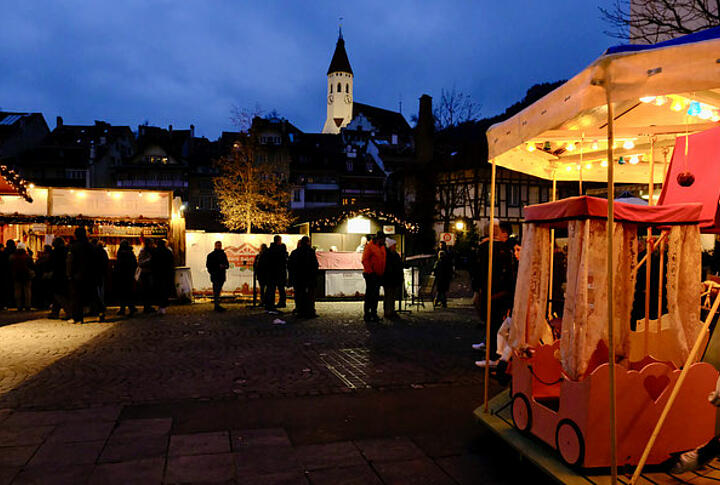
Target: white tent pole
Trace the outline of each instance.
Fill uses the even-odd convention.
[[[491,306],[493,262],[494,226],[494,216],[496,189],[496,166],[495,159],[492,159],[491,180],[490,214],[489,225],[488,260],[487,288],[486,293],[486,323],[485,358],[484,387],[484,412],[487,413],[489,409],[489,381],[490,375],[489,371],[490,353],[491,325],[490,321],[491,317]]]
[[[549,322],[552,320],[553,308],[553,292],[554,270],[554,255],[555,233],[555,229],[551,229],[550,234],[549,277],[548,300],[547,316]],[[556,201],[556,172],[553,168],[552,191],[552,201]]]
[[[609,404],[611,471],[611,484],[617,485],[617,451],[616,418],[615,373],[614,317],[614,267],[613,263],[614,247],[614,161],[613,150],[614,134],[613,130],[614,120],[614,109],[611,98],[611,77],[609,65],[606,65],[606,72],[605,87],[607,110],[607,137],[608,143],[607,154],[608,158],[607,177],[608,201],[607,230],[607,296],[609,364]]]
[[[653,251],[652,229],[648,226],[646,238],[646,255],[647,259],[646,264],[645,295],[644,353],[647,355],[649,352],[649,313],[650,299],[651,263],[651,255]],[[650,172],[648,188],[649,197],[648,202],[650,206],[654,205],[653,192],[654,194],[654,150],[655,136],[650,136]]]

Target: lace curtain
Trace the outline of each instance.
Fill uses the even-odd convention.
[[[567,280],[560,347],[561,361],[565,372],[575,380],[585,373],[591,356],[601,340],[608,341],[607,322],[607,222],[602,220],[575,220],[568,224],[568,247]],[[615,224],[613,229],[614,247],[614,314],[614,338],[616,355],[621,360],[629,355],[629,329],[635,284],[635,274],[634,269],[637,264],[637,231],[635,225]]]
[[[541,342],[548,344],[552,343],[552,336],[545,318],[548,292],[550,240],[549,228],[530,224],[524,224],[523,231],[523,242],[516,284],[510,332],[510,346],[515,349],[519,348],[526,344],[533,346]]]
[[[697,333],[700,329],[701,264],[701,248],[699,227],[695,224],[686,226],[673,226],[670,230],[667,255],[667,303],[668,317],[671,327],[676,333],[678,346],[684,363],[697,337]]]

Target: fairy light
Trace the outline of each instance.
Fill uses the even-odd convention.
[[[639,159],[638,155],[632,155],[629,159],[629,163],[632,165],[636,165],[639,163]]]
[[[569,142],[566,147],[567,150],[570,151],[574,151],[576,147],[575,143],[573,142]]]
[[[572,167],[571,165],[567,165],[565,168],[567,172],[568,172],[572,171]]]
[[[623,148],[626,149],[633,149],[635,146],[634,142],[631,140],[626,140],[623,144]]]
[[[532,152],[535,151],[536,148],[534,143],[528,143],[526,147],[526,148],[528,152]]]
[[[597,141],[593,141],[593,142],[591,146],[592,150],[597,150],[599,149],[599,145]]]
[[[607,167],[608,165],[608,161],[606,160],[602,160],[601,162],[601,166],[603,167]]]
[[[585,168],[589,170],[590,169],[592,168],[592,164],[591,163],[587,163],[585,166]]]

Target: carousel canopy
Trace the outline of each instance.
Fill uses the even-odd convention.
[[[614,126],[616,145],[615,154],[615,181],[622,183],[647,183],[650,179],[651,140],[655,139],[651,157],[662,164],[668,160],[678,134],[693,133],[715,127],[720,119],[720,66],[718,60],[720,49],[720,27],[650,46],[621,46],[612,48],[567,82],[508,120],[494,125],[487,132],[489,155],[500,166],[548,179],[567,180],[606,181],[607,163],[607,111],[605,85],[609,90],[615,113]],[[655,165],[654,182],[663,182],[664,166]]]
[[[702,203],[683,203],[653,206],[643,206],[615,201],[613,205],[616,222],[636,223],[641,225],[660,226],[684,224],[696,224],[702,222]],[[557,223],[570,220],[585,219],[606,219],[608,212],[608,200],[587,196],[578,196],[551,202],[529,206],[524,209],[526,222],[541,223]]]
[[[720,127],[703,132],[677,138],[667,179],[663,186],[659,201],[661,205],[678,203],[697,202],[702,203],[702,218],[708,221],[701,225],[703,232],[720,233],[720,208],[718,204],[720,200]]]

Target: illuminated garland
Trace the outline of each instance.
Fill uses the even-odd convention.
[[[18,193],[22,197],[30,203],[34,202],[32,198],[27,191],[29,183],[16,172],[5,165],[0,165],[0,176],[6,180]]]
[[[0,223],[9,224],[27,224],[38,223],[56,226],[80,226],[87,227],[95,225],[103,225],[121,227],[129,227],[168,228],[168,224],[163,222],[155,222],[139,220],[129,220],[107,219],[88,218],[69,216],[26,216],[15,214],[13,215],[0,215]]]
[[[405,221],[394,215],[386,213],[381,211],[365,208],[361,209],[344,211],[335,217],[328,217],[315,220],[309,223],[313,230],[332,228],[336,227],[347,219],[362,216],[385,223],[390,223],[401,226],[409,233],[417,233],[419,230],[419,225],[411,222]]]

